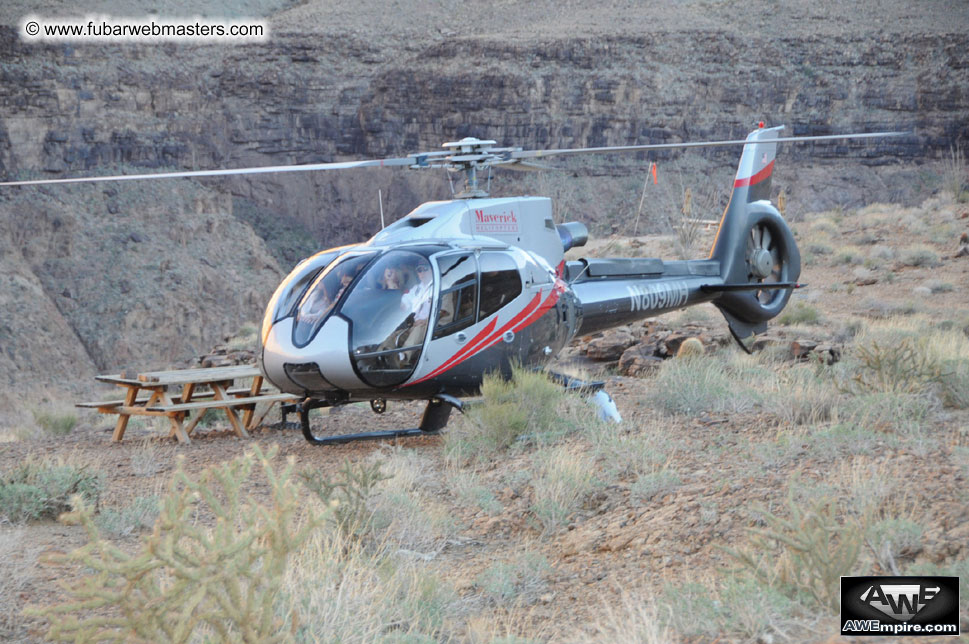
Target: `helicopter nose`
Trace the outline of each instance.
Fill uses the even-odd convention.
[[[305,347],[296,347],[293,342],[293,317],[279,321],[271,328],[263,348],[263,366],[267,378],[283,391],[300,394],[324,391],[361,389],[367,387],[354,373],[349,354],[349,325],[344,319],[334,316],[327,320],[310,342]]]

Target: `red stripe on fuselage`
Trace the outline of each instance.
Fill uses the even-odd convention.
[[[501,340],[505,332],[509,330],[516,332],[527,327],[537,320],[549,310],[554,307],[561,293],[560,289],[554,289],[540,306],[535,307],[536,300],[540,299],[540,293],[530,302],[529,306],[507,323],[500,329],[478,344],[474,351],[461,356],[456,355],[426,376],[410,384],[416,384],[425,380],[435,377],[496,344]]]
[[[771,175],[774,162],[773,160],[760,171],[754,175],[750,177],[735,180],[734,188],[744,187],[754,185],[766,179]]]
[[[460,363],[495,343],[504,333],[510,327],[516,324],[537,308],[542,300],[540,291],[522,310],[499,330],[491,333],[497,323],[497,316],[470,342],[466,346],[427,375],[403,386],[415,384],[434,377]]]

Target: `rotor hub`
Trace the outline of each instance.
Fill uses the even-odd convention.
[[[759,278],[766,278],[772,273],[773,267],[773,259],[769,251],[763,248],[755,248],[751,254],[750,258],[751,270],[754,275]]]

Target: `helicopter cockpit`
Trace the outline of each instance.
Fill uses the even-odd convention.
[[[354,389],[353,380],[366,387],[389,388],[401,385],[413,375],[430,341],[453,337],[457,343],[445,345],[449,355],[466,340],[469,328],[489,317],[523,292],[523,284],[514,252],[499,249],[471,250],[440,244],[419,244],[385,250],[363,247],[350,247],[320,254],[297,267],[278,291],[272,304],[271,326],[291,317],[291,331],[270,341],[264,359],[273,354],[266,366],[269,377],[284,378],[306,393],[343,388]],[[293,389],[281,379],[276,385]],[[299,355],[311,361],[293,361]]]
[[[350,323],[350,354],[359,375],[371,386],[384,387],[401,383],[413,372],[421,352],[432,312],[435,289],[434,273],[428,256],[441,248],[422,248],[412,250],[391,250],[381,254],[371,251],[349,251],[325,267],[306,290],[295,309],[292,340],[295,347],[301,348],[309,345],[331,315],[338,315]]]

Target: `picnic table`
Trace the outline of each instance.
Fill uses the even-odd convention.
[[[235,434],[240,437],[248,437],[248,431],[259,425],[272,406],[277,402],[296,401],[298,396],[263,388],[263,377],[257,367],[246,365],[148,372],[131,377],[126,374],[103,375],[95,376],[98,381],[117,385],[126,391],[123,399],[77,403],[77,407],[95,409],[102,413],[119,415],[112,438],[114,442],[122,441],[130,416],[167,417],[171,426],[170,435],[182,443],[191,443],[190,434],[207,412],[213,409],[224,409]],[[256,416],[256,406],[260,403],[269,403],[260,415]],[[240,383],[251,378],[251,384]],[[237,414],[237,410],[242,410],[242,419]]]

